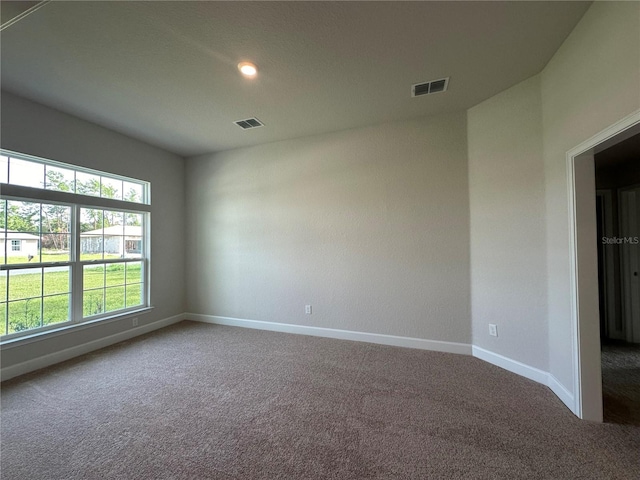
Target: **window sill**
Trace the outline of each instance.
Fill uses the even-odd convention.
[[[0,348],[3,350],[18,347],[35,342],[46,340],[57,336],[79,331],[101,324],[110,323],[123,320],[148,313],[153,310],[154,306],[140,308],[136,310],[101,318],[63,326],[59,328],[34,333],[16,338],[8,339],[0,342]]]

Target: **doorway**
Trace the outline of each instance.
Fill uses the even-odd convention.
[[[567,164],[569,212],[571,310],[573,369],[573,411],[579,418],[599,422],[603,422],[603,414],[600,304],[604,300],[599,294],[598,278],[604,275],[599,274],[598,229],[602,232],[608,220],[597,217],[597,203],[601,202],[601,212],[606,210],[601,197],[596,197],[595,159],[596,155],[640,133],[640,109],[566,153]]]
[[[596,209],[598,249],[598,277],[603,416],[605,422],[640,425],[640,219],[640,134],[637,134],[595,154]]]

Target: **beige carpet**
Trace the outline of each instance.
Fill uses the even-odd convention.
[[[640,344],[633,344],[610,341],[602,346],[603,413],[605,422],[635,425],[640,428]]]
[[[312,337],[185,322],[2,384],[1,465],[2,479],[400,479],[591,479],[640,479],[640,428],[632,425],[592,424],[576,419],[547,388],[470,357]]]

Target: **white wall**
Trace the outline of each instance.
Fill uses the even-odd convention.
[[[470,343],[469,249],[469,227],[465,114],[460,114],[358,129],[247,148],[189,159],[186,171],[188,224],[188,307],[193,313],[465,343]],[[304,315],[304,304],[313,304],[313,315]]]
[[[540,75],[526,81],[468,110],[472,317],[474,345],[550,373],[556,391],[569,403],[574,392],[571,308],[568,194],[566,152],[640,108],[640,4],[633,2],[595,2]],[[499,338],[488,337],[488,323],[498,323]]]
[[[640,108],[640,2],[595,2],[543,71],[541,81],[545,171],[547,258],[548,276],[549,371],[569,390],[573,391],[572,364],[572,337],[570,315],[570,276],[566,152],[633,112]]]
[[[468,110],[468,136],[471,258],[472,325],[474,345],[542,370],[547,371],[547,333],[545,203],[541,105],[539,76],[535,76]],[[489,336],[488,323],[497,324],[499,337]]]
[[[184,160],[175,155],[90,123],[2,91],[1,104],[2,125],[1,144],[3,148],[77,165],[150,181],[152,194],[151,233],[151,300],[154,308],[150,313],[139,316],[141,326],[185,312],[184,291],[184,246],[185,232],[184,209]],[[3,369],[19,363],[126,331],[131,329],[131,319],[99,324],[61,336],[51,337],[19,347],[3,348],[1,360]]]

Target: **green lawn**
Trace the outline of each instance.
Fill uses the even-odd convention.
[[[45,268],[44,275],[40,271],[34,273],[9,274],[9,294],[6,290],[6,271],[0,279],[0,334],[6,334],[52,324],[68,321],[70,301],[69,271],[51,271],[60,267]],[[83,278],[83,313],[85,317],[135,306],[142,304],[141,262],[128,262],[124,264],[106,265],[106,271],[104,265],[88,265],[84,267]]]

